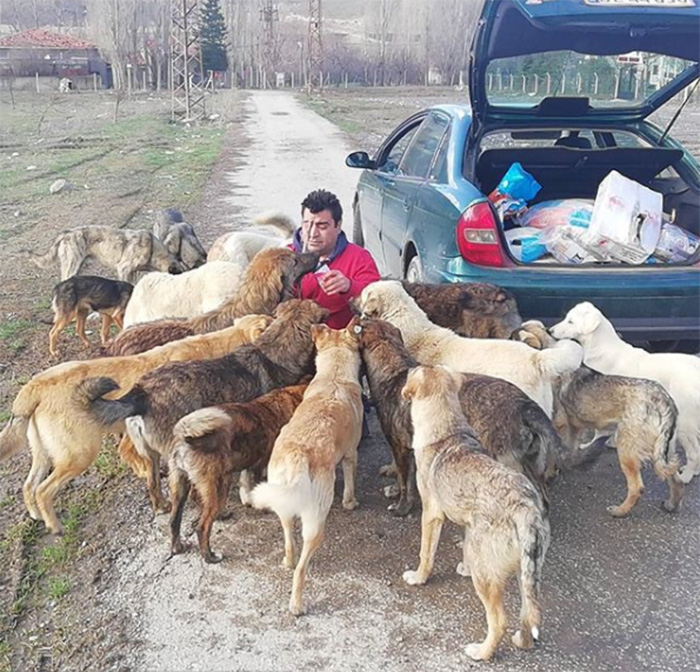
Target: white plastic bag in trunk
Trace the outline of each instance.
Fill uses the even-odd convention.
[[[600,184],[595,201],[590,225],[584,236],[585,245],[611,259],[631,264],[641,264],[654,252],[659,238],[662,220],[663,201],[662,195],[622,175],[616,171],[612,171]]]

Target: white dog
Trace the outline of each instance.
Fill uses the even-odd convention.
[[[364,289],[357,303],[364,315],[386,320],[401,330],[408,351],[422,364],[434,365],[441,364],[459,372],[484,374],[502,378],[516,385],[540,405],[550,418],[553,406],[553,382],[564,373],[578,369],[582,360],[582,351],[580,346],[572,341],[562,341],[553,348],[546,350],[535,350],[521,342],[496,339],[477,339],[461,337],[450,330],[433,324],[403,288],[398,281],[386,280],[373,283]]]
[[[135,286],[130,300],[125,311],[124,326],[128,327],[134,324],[168,317],[185,318],[195,317],[218,307],[234,295],[238,288],[245,268],[239,264],[219,261],[205,264],[197,268],[178,275],[156,272],[145,275]]]
[[[626,343],[617,335],[611,322],[591,303],[583,302],[572,308],[561,322],[551,327],[550,332],[555,338],[574,338],[582,345],[584,353],[584,364],[601,373],[648,379],[660,383],[672,397],[678,409],[678,420],[676,436],[686,452],[687,464],[681,469],[680,478],[685,484],[691,481],[694,475],[700,474],[700,359],[692,355],[675,353],[650,353]]]
[[[207,259],[209,261],[229,261],[246,266],[259,251],[272,247],[282,247],[288,243],[295,230],[295,226],[291,219],[281,213],[266,213],[254,219],[254,226],[224,234],[217,239],[210,248]]]

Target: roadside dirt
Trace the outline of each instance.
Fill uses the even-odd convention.
[[[0,614],[0,665],[9,670],[224,670],[267,671],[299,669],[439,672],[474,667],[463,652],[465,644],[483,636],[486,621],[470,582],[457,575],[459,529],[445,526],[432,580],[422,589],[404,586],[401,573],[416,566],[420,541],[418,513],[399,520],[389,514],[378,467],[390,458],[374,414],[370,415],[371,437],[361,443],[358,482],[359,509],[350,513],[334,504],[323,545],[313,560],[306,596],[309,615],[295,620],[286,610],[292,575],[281,567],[282,535],[276,516],[246,509],[231,492],[231,519],[215,523],[212,546],[226,556],[222,565],[205,565],[195,550],[169,558],[167,516],[153,517],[143,486],[115,459],[113,447],[107,446],[99,463],[58,496],[59,517],[72,523],[63,541],[46,536],[41,525],[27,523],[20,488],[30,464],[25,454],[0,467]],[[700,647],[696,634],[700,611],[695,593],[700,579],[699,497],[697,481],[688,486],[683,512],[670,517],[658,507],[666,492],[648,471],[646,496],[628,520],[611,520],[604,507],[622,499],[624,485],[614,451],[609,451],[594,467],[560,477],[553,490],[552,543],[544,572],[542,642],[534,652],[518,652],[506,641],[496,661],[500,669],[514,672],[691,671],[700,666]],[[289,96],[270,92],[247,94],[227,113],[222,153],[196,202],[177,202],[207,245],[226,229],[242,226],[259,212],[274,206],[295,217],[298,202],[309,189],[324,185],[350,195],[358,173],[337,166],[337,157],[354,148],[372,149],[386,132],[412,111],[450,93],[395,91],[331,92],[313,105],[343,112],[345,136]],[[21,319],[36,326],[20,333],[21,347],[0,339],[0,409],[6,412],[21,382],[47,366],[48,299],[56,275],[36,269],[16,254],[21,246],[45,247],[57,230],[106,215],[118,226],[138,204],[96,203],[90,211],[67,200],[52,202],[51,214],[27,224],[0,249],[1,327]],[[89,355],[66,334],[62,359]],[[0,231],[13,222],[11,204],[0,203]],[[506,600],[512,628],[518,609],[515,585]],[[130,221],[148,226],[150,208],[141,206]],[[183,529],[190,532],[196,509],[188,506]]]

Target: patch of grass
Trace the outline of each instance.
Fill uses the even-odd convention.
[[[11,667],[10,658],[11,648],[9,642],[5,641],[4,639],[0,639],[0,672],[11,672]]]
[[[4,410],[0,411],[0,424],[4,424],[10,419],[11,415],[11,411],[8,409],[9,410]]]
[[[27,332],[33,330],[38,327],[34,322],[26,320],[15,320],[5,322],[0,325],[0,341],[7,343],[8,347],[15,351],[21,350],[27,346]]]
[[[114,478],[122,475],[128,472],[128,466],[120,458],[112,442],[105,439],[100,453],[94,462],[94,466],[100,474],[107,478]]]
[[[1,500],[0,501],[0,509],[2,509],[10,506],[16,502],[16,498],[14,496],[10,495]]]
[[[47,591],[48,597],[54,600],[62,599],[70,590],[70,582],[64,577],[49,577],[47,584]]]

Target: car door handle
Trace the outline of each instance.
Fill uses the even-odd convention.
[[[403,209],[406,211],[409,211],[411,207],[412,203],[410,199],[404,199],[402,202]]]

